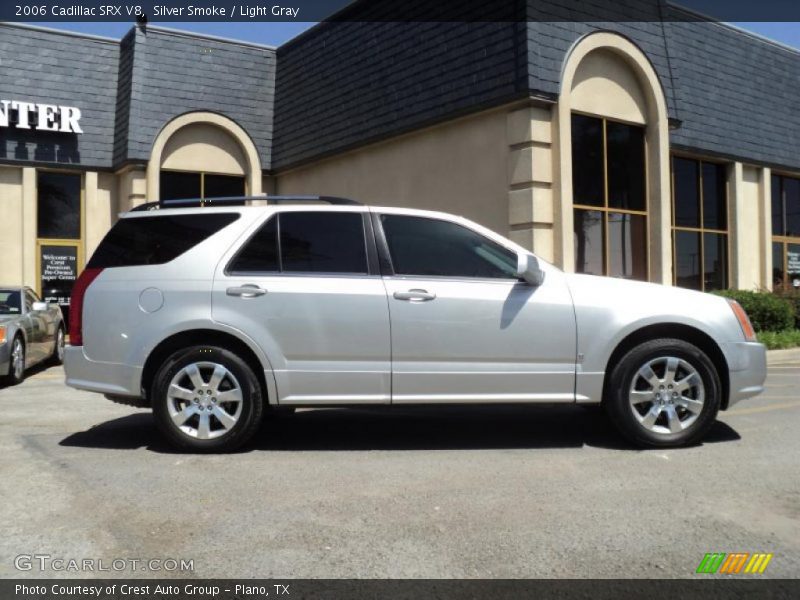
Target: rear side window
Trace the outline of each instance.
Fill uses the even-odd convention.
[[[331,273],[364,274],[368,272],[363,216],[358,213],[305,212],[286,212],[277,215],[266,222],[244,246],[227,268],[232,273],[272,272],[297,273]]]
[[[238,219],[240,214],[232,213],[207,213],[209,214],[162,215],[120,219],[104,238],[88,263],[86,268],[104,268],[164,264],[176,258]]]

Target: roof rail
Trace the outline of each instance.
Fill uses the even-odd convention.
[[[265,201],[269,204],[311,203],[320,202],[335,205],[343,205],[358,206],[362,203],[351,199],[331,196],[296,195],[294,196],[237,196],[206,198],[171,199],[145,203],[135,207],[130,211],[146,211],[167,208],[210,207],[231,204],[240,204],[246,201]]]

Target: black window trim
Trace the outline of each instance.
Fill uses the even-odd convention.
[[[374,232],[368,217],[369,213],[360,211],[336,211],[336,212],[307,209],[308,210],[275,211],[257,223],[253,231],[239,247],[228,261],[222,273],[227,277],[311,277],[356,278],[377,277],[381,275],[378,265],[377,251],[375,247]],[[280,238],[280,215],[287,213],[291,214],[300,213],[326,213],[333,214],[360,214],[362,219],[362,229],[367,265],[367,273],[347,272],[335,272],[301,271],[283,272],[282,267],[282,260]],[[233,271],[232,266],[245,248],[267,223],[273,218],[277,219],[276,233],[278,266],[278,270],[268,271]]]
[[[386,237],[381,220],[381,216],[403,216],[415,218],[420,218],[454,224],[462,227],[482,237],[519,256],[518,251],[492,239],[461,222],[444,218],[391,212],[372,212],[372,219],[375,230],[375,239],[378,249],[381,270],[383,277],[404,280],[460,281],[471,282],[500,283],[504,284],[513,283],[525,283],[521,277],[495,278],[433,275],[408,275],[395,273]]]

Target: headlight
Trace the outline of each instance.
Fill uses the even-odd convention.
[[[756,341],[756,335],[750,320],[746,313],[739,303],[732,299],[727,299],[730,306],[740,325],[743,335],[747,341]]]

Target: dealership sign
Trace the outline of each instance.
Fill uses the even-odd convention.
[[[13,127],[19,129],[34,129],[42,131],[72,133],[83,134],[79,123],[81,116],[81,112],[77,107],[47,104],[33,103],[15,100],[0,100],[0,127],[6,128]]]

